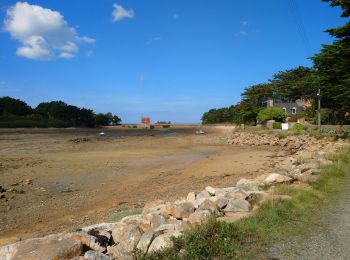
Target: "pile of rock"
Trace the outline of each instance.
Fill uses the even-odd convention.
[[[235,132],[228,141],[229,144],[241,145],[258,146],[277,146],[296,151],[297,150],[303,149],[306,147],[317,143],[317,140],[313,137],[305,135],[291,136],[283,137],[283,138],[277,135],[269,134],[260,134],[241,132]]]
[[[37,259],[60,258],[67,259],[77,257],[74,259],[132,259],[132,255],[135,248],[145,253],[158,251],[173,246],[171,238],[181,236],[182,232],[192,228],[205,222],[215,213],[222,215],[218,220],[228,221],[235,220],[249,215],[257,208],[249,202],[253,198],[262,198],[269,195],[260,190],[259,186],[280,183],[290,182],[291,178],[277,174],[272,174],[260,180],[249,181],[242,179],[234,187],[220,188],[207,187],[199,193],[190,192],[186,198],[172,202],[154,201],[145,205],[142,214],[125,217],[118,223],[106,223],[83,228],[75,232],[70,232],[18,242],[0,249],[0,259]]]
[[[276,199],[287,199],[291,197],[275,195],[273,189],[267,189],[276,184],[289,184],[296,181],[308,183],[317,179],[320,167],[331,165],[332,161],[328,160],[325,151],[332,152],[343,144],[339,142],[326,145],[322,145],[323,151],[314,151],[317,147],[309,147],[305,150],[298,152],[282,161],[278,164],[273,173],[262,175],[252,180],[241,179],[233,187],[219,188],[207,187],[199,193],[191,192],[185,198],[172,202],[166,202],[159,200],[147,203],[143,209],[142,214],[125,217],[121,221],[114,223],[104,223],[86,227],[74,232],[68,232],[40,238],[30,239],[0,248],[0,260],[21,259],[101,259],[132,259],[134,250],[137,249],[144,253],[149,253],[172,247],[173,243],[171,238],[180,236],[183,232],[207,221],[215,213],[220,221],[233,222],[243,217],[249,216],[254,213],[263,202]],[[303,163],[299,160],[300,156],[304,156]]]

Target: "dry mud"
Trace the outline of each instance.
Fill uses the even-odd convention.
[[[219,133],[198,136],[194,135],[194,129],[181,129],[161,131],[112,129],[104,130],[107,135],[101,138],[97,129],[36,129],[32,130],[0,130],[0,185],[7,189],[6,197],[0,200],[0,245],[31,237],[35,237],[101,222],[108,221],[108,217],[115,211],[141,207],[145,202],[157,199],[172,200],[174,195],[179,197],[185,195],[190,191],[198,191],[209,185],[217,187],[228,186],[241,178],[253,178],[264,172],[268,172],[280,158],[276,156],[276,147],[247,147],[227,145],[227,138]]]

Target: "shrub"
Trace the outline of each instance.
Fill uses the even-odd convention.
[[[273,122],[273,129],[282,129],[282,125],[281,122]]]
[[[303,125],[299,123],[296,123],[292,128],[293,132],[298,133],[299,133],[307,128]]]
[[[265,108],[267,109],[262,109],[259,113],[257,117],[257,120],[260,121],[265,122],[269,120],[274,120],[280,122],[284,121],[288,116],[287,113],[284,112],[282,108]]]

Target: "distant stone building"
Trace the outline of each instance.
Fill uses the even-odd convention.
[[[286,112],[287,113],[289,117],[295,116],[299,113],[305,110],[306,108],[311,106],[311,101],[309,100],[303,99],[299,99],[295,101],[290,101],[272,100],[268,100],[267,103],[267,108],[274,108],[272,107],[282,108],[284,112]]]
[[[151,126],[151,121],[150,117],[141,117],[141,124],[137,127],[144,128],[150,128]]]

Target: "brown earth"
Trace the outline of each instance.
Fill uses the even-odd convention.
[[[198,136],[194,135],[194,128],[156,131],[113,128],[103,130],[107,135],[100,138],[98,129],[43,129],[21,130],[0,130],[0,185],[6,189],[5,198],[0,199],[0,245],[5,244],[21,239],[55,233],[95,223],[108,221],[113,212],[126,209],[141,207],[145,202],[155,199],[171,200],[185,195],[190,191],[198,191],[209,185],[218,187],[230,185],[243,177],[252,178],[271,168],[278,159],[272,148],[246,147],[227,145],[227,138],[219,133]]]

